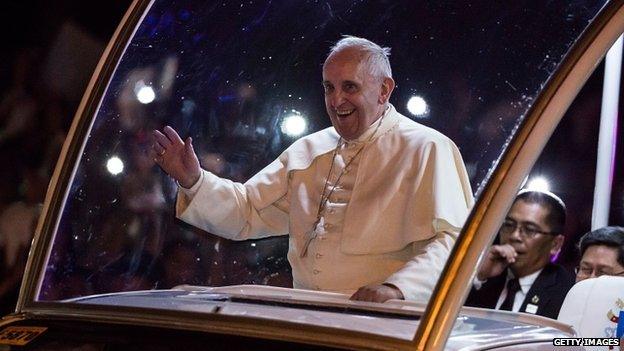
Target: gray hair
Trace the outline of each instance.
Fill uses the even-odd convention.
[[[354,49],[359,51],[363,60],[368,67],[370,74],[376,77],[383,78],[387,77],[392,79],[392,72],[389,60],[390,51],[390,47],[382,47],[375,43],[367,39],[348,35],[344,35],[342,39],[341,39],[332,46],[328,55],[328,58],[334,54],[347,49]]]

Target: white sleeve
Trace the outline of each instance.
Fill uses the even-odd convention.
[[[180,183],[176,181],[176,183],[178,187],[178,191],[189,198],[190,199],[192,199],[199,189],[199,188],[203,182],[204,176],[204,172],[203,169],[201,173],[200,171],[200,176],[196,182],[189,188],[187,188],[183,187]]]
[[[428,177],[423,177],[422,181],[425,188],[429,189],[432,196],[428,203],[431,207],[432,231],[435,235],[424,243],[418,241],[413,243],[416,248],[413,258],[409,261],[398,271],[390,276],[385,282],[393,285],[400,289],[406,299],[427,303],[430,298],[449,256],[451,250],[473,204],[472,192],[465,167],[458,149],[450,140],[445,138],[443,142],[433,143],[430,152],[425,162],[419,166],[429,170]]]
[[[457,235],[453,232],[442,231],[438,233],[416,252],[413,258],[404,265],[401,269],[390,276],[385,282],[393,285],[400,289],[406,300],[412,300],[427,303],[431,296],[437,282],[445,265],[450,252],[455,242]]]
[[[288,234],[288,215],[289,205],[287,200],[288,186],[288,179],[286,170],[279,158],[270,164],[244,184],[221,178],[203,169],[199,182],[190,189],[178,191],[176,205],[176,214],[178,218],[201,229],[228,239],[241,240]]]

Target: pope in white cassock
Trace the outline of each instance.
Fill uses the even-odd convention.
[[[355,300],[383,302],[389,299],[407,299],[427,302],[451,249],[473,203],[472,193],[463,161],[455,144],[441,133],[417,123],[398,113],[388,100],[395,86],[388,57],[390,50],[365,39],[347,36],[334,44],[324,64],[322,74],[326,109],[333,126],[297,140],[274,161],[242,185],[201,169],[190,137],[183,141],[170,126],[155,132],[155,161],[180,184],[176,206],[177,216],[188,223],[228,239],[241,240],[289,234],[288,258],[292,268],[294,288],[350,293]]]

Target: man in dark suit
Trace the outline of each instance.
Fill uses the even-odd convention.
[[[465,305],[529,313],[556,319],[566,294],[574,283],[574,277],[561,266],[551,263],[551,257],[557,254],[564,242],[563,230],[565,222],[565,206],[560,198],[549,192],[522,190],[517,197],[500,229],[500,244],[492,246],[480,267]]]

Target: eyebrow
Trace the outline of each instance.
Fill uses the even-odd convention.
[[[518,224],[527,225],[531,225],[542,230],[543,228],[538,224],[532,221],[519,221],[511,217],[505,217],[505,221],[512,221]]]
[[[343,81],[339,84],[343,84],[347,83],[350,84],[359,85],[359,83],[351,80],[346,80],[344,81]],[[330,84],[334,84],[327,80],[323,80],[321,84],[323,85]]]
[[[610,265],[606,265],[601,263],[594,264],[591,262],[581,260],[579,263],[579,267],[585,265],[585,268],[603,269],[606,268],[613,269],[614,267]]]

